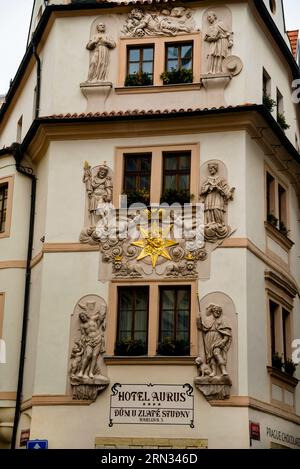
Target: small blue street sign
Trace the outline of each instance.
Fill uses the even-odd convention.
[[[37,440],[28,440],[26,444],[26,448],[28,449],[39,450],[43,450],[48,449],[48,440],[41,440],[35,439]]]

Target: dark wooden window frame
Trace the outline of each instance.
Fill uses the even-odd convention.
[[[120,335],[120,313],[121,315],[120,300],[121,296],[120,294],[121,290],[130,290],[131,294],[132,315],[131,326],[131,340],[135,340],[134,336],[135,328],[135,315],[136,293],[137,290],[147,290],[148,294],[147,307],[147,321],[146,338],[145,343],[148,348],[148,337],[149,327],[148,329],[149,323],[149,286],[144,285],[142,286],[136,286],[132,287],[126,286],[119,286],[117,290],[118,292],[118,305],[117,328],[117,341],[121,340]]]
[[[162,153],[163,161],[163,174],[162,193],[164,193],[166,189],[165,184],[165,176],[168,175],[170,176],[175,175],[176,177],[176,187],[174,187],[174,190],[179,190],[179,181],[180,177],[184,175],[188,175],[189,177],[189,185],[188,189],[190,192],[191,180],[191,161],[192,157],[190,149],[186,151],[181,151],[169,152],[167,151]],[[170,170],[166,169],[166,157],[168,157],[168,155],[176,156],[178,157],[184,155],[184,154],[188,155],[190,160],[189,170],[183,169],[185,170],[181,170],[177,167],[179,167],[179,159],[177,159],[176,168],[176,170]]]
[[[6,182],[2,184],[0,184],[0,191],[1,195],[0,204],[0,233],[4,233],[5,231],[5,227],[7,208],[8,194],[9,184]],[[5,205],[5,200],[6,202],[6,208]]]
[[[124,153],[123,156],[124,160],[123,183],[123,192],[126,193],[125,181],[127,176],[129,175],[135,178],[135,182],[136,181],[138,180],[138,184],[135,185],[135,189],[133,190],[141,190],[140,182],[141,178],[141,176],[148,176],[149,174],[149,192],[150,194],[151,184],[151,169],[152,157],[152,153],[148,152],[144,152],[146,153]],[[126,159],[127,157],[139,159],[139,169],[141,166],[141,157],[148,157],[150,161],[150,169],[149,171],[145,171],[140,169],[136,171],[126,171]]]
[[[128,76],[130,73],[129,71],[130,67],[130,63],[138,63],[139,65],[139,73],[143,72],[143,63],[152,63],[152,74],[152,81],[153,83],[154,76],[155,52],[155,48],[154,44],[145,45],[128,45],[127,48],[127,63],[126,61],[127,67],[127,71],[126,75]],[[130,50],[132,50],[133,49],[139,49],[140,51],[140,57],[139,61],[130,61]],[[151,60],[144,60],[144,50],[147,49],[152,49],[153,51],[153,59]]]
[[[191,63],[191,68],[186,70],[193,70],[194,63],[193,63],[194,43],[194,41],[181,41],[179,42],[166,42],[165,45],[165,71],[168,71],[168,48],[171,47],[178,47],[180,52],[179,54],[178,52],[178,68],[180,68],[182,63],[182,46],[190,45],[192,46]]]
[[[187,290],[189,293],[189,309],[188,332],[188,337],[190,342],[190,329],[191,307],[191,285],[178,285],[174,286],[170,285],[159,286],[159,342],[163,341],[162,340],[162,314],[163,310],[162,306],[162,299],[163,295],[162,294],[163,290],[172,290],[176,291],[174,310],[173,312],[174,318],[174,331],[173,340],[177,340],[176,335],[177,337],[177,319],[178,293],[176,293],[180,290]]]

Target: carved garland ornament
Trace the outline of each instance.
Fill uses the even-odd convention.
[[[138,8],[132,9],[127,18],[122,31],[123,36],[128,37],[160,36],[175,36],[184,33],[190,33],[196,31],[196,27],[191,10],[183,7],[176,7],[172,8],[167,8],[160,10],[156,9],[150,10],[142,10]]]

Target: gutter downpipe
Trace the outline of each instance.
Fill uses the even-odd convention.
[[[34,231],[35,214],[36,194],[36,185],[37,179],[33,172],[32,168],[20,165],[23,158],[23,151],[20,143],[14,143],[11,147],[11,151],[16,161],[16,168],[19,173],[31,179],[31,197],[30,210],[29,229],[27,255],[25,281],[23,317],[22,327],[19,366],[15,413],[11,444],[11,449],[15,449],[16,445],[16,440],[21,411],[22,394],[24,377],[25,357],[26,349],[30,299],[31,277],[31,267]],[[35,44],[33,40],[33,53],[36,59],[37,67],[36,93],[35,112],[35,118],[39,118],[40,104],[41,78],[41,62],[37,52]]]
[[[27,254],[25,281],[24,299],[23,316],[21,338],[18,379],[15,412],[13,428],[11,444],[11,449],[15,449],[18,426],[21,413],[21,407],[23,386],[26,348],[27,340],[27,334],[29,313],[31,278],[31,267],[33,243],[34,232],[35,212],[36,190],[36,178],[33,172],[32,168],[22,166],[21,162],[23,155],[20,144],[14,143],[11,147],[13,155],[16,161],[16,168],[18,172],[31,179],[31,198],[30,211],[29,230]]]

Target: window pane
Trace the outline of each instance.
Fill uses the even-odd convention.
[[[140,289],[136,289],[136,297],[135,306],[136,310],[145,310],[147,309],[148,301],[147,291],[148,290],[139,288]]]
[[[150,190],[150,176],[141,176],[140,181],[140,189]]]
[[[171,59],[178,58],[178,46],[168,46],[167,51],[167,55],[168,59]]]
[[[183,310],[188,310],[189,308],[189,300],[190,296],[189,294],[189,290],[185,289],[183,289],[177,291],[177,308]]]
[[[189,175],[180,175],[179,178],[179,185],[178,189],[181,190],[189,190],[190,185],[190,181]]]
[[[129,74],[131,74],[139,72],[139,63],[130,63],[129,66]]]
[[[182,59],[182,61],[181,66],[186,69],[189,70],[193,69],[192,68],[192,61],[188,59],[186,60],[187,59]]]
[[[139,61],[140,59],[140,49],[138,48],[136,49],[130,49],[129,52],[129,59],[130,63],[132,61]]]
[[[175,305],[175,291],[173,290],[169,290],[166,289],[162,290],[162,309],[174,309]]]
[[[176,170],[177,168],[177,159],[175,155],[175,157],[171,156],[165,156],[165,169],[170,170]]]
[[[148,61],[152,61],[153,59],[153,49],[152,47],[150,48],[144,48],[143,55],[143,60],[146,61],[146,60]]]
[[[192,56],[192,45],[183,45],[181,49],[181,55],[182,59],[191,60]]]
[[[143,62],[142,66],[142,70],[145,74],[146,73],[152,74],[153,69],[152,64],[152,62]]]
[[[166,337],[173,339],[174,335],[174,311],[172,310],[163,310],[162,312],[161,327],[161,339],[168,338]]]
[[[125,159],[125,167],[126,171],[137,171],[138,167],[138,158],[134,157],[128,157],[128,155]]]
[[[176,189],[176,176],[174,175],[168,175],[166,176],[165,177],[164,184],[164,188],[165,190],[172,189]]]
[[[179,156],[179,169],[182,170],[189,170],[190,168],[190,156],[188,155],[181,155],[183,156]]]
[[[173,69],[178,69],[178,61],[176,60],[168,60],[167,69],[169,71],[171,71]]]
[[[124,190],[127,191],[132,191],[136,189],[136,178],[133,176],[125,176],[124,183]]]
[[[141,170],[144,171],[150,171],[151,169],[151,157],[146,157],[148,158],[143,157],[145,158],[141,158]]]

